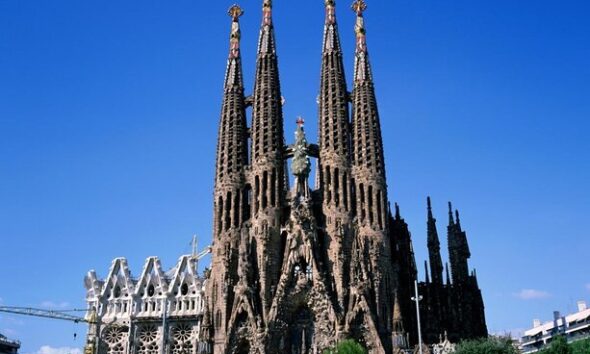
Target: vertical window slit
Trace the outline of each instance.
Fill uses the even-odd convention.
[[[348,194],[347,177],[346,173],[343,173],[342,178],[342,186],[343,204],[344,206],[346,211],[350,210],[349,209],[348,202]]]
[[[255,214],[258,214],[259,209],[260,205],[260,183],[259,176],[256,176],[255,179],[255,188],[254,193],[255,197],[254,200]]]
[[[379,190],[377,196],[377,201],[376,199],[377,207],[377,215],[379,227],[381,229],[383,229],[382,207],[382,190]]]
[[[263,173],[262,188],[261,194],[262,198],[262,209],[265,209],[267,206],[268,198],[267,200],[268,186],[268,175],[267,171],[264,171]]]
[[[339,175],[339,170],[337,167],[334,171],[334,195],[335,203],[336,207],[338,207],[340,203],[339,186],[340,182]]]
[[[223,213],[223,200],[221,196],[220,195],[218,199],[217,212],[217,218],[216,223],[217,221],[217,230],[218,234],[222,231]]]
[[[361,222],[364,222],[366,214],[365,209],[365,195],[364,186],[362,183],[359,185],[360,197],[360,204],[361,218]]]
[[[241,206],[240,199],[240,195],[239,191],[235,191],[234,203],[233,216],[233,226],[237,228],[240,224],[240,214]]]
[[[227,194],[225,206],[226,210],[225,211],[225,230],[229,229],[231,225],[231,212],[232,198],[232,194],[233,193],[229,192]]]
[[[373,202],[373,187],[370,185],[368,188],[368,193],[367,191],[368,197],[368,203],[369,219],[369,223],[372,225],[374,221]]]
[[[276,206],[276,192],[277,188],[276,173],[276,169],[273,169],[271,176],[271,195],[270,200],[271,198],[271,204],[273,207]]]

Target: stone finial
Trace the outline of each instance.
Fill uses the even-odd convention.
[[[366,10],[367,6],[364,0],[355,0],[352,5],[351,7],[353,11],[358,15],[356,16],[362,16],[364,11]]]
[[[239,5],[235,4],[228,9],[228,14],[232,19],[232,23],[230,37],[230,58],[237,58],[239,55],[239,51],[241,35],[238,19],[243,15],[243,11]]]
[[[334,24],[335,22],[335,0],[325,0],[326,16],[326,24]]]
[[[237,21],[239,17],[241,17],[242,16],[244,12],[240,6],[236,4],[233,4],[228,10],[228,15],[235,21]]]
[[[366,53],[366,38],[365,40],[366,33],[363,16],[363,12],[366,10],[367,6],[364,0],[356,0],[352,5],[352,9],[357,15],[356,21],[354,29],[356,34],[357,41],[356,49],[357,53]]]
[[[272,0],[264,0],[263,3],[263,26],[270,26],[272,23]]]

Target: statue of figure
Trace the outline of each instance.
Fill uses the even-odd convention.
[[[300,116],[296,121],[298,126],[295,133],[295,143],[293,148],[294,152],[291,166],[292,172],[295,177],[295,195],[299,198],[308,198],[309,196],[308,178],[311,170],[311,163],[308,154],[308,145],[303,128],[304,121]]]

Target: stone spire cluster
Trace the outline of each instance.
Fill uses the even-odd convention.
[[[453,209],[449,201],[449,222],[447,228],[447,237],[448,251],[451,268],[450,274],[448,262],[443,270],[440,242],[436,225],[436,220],[433,216],[431,200],[428,196],[427,201],[427,240],[430,265],[425,262],[425,281],[418,284],[419,292],[425,297],[421,306],[421,316],[424,341],[435,344],[443,333],[453,342],[468,338],[477,338],[483,336],[488,332],[485,322],[484,306],[475,271],[469,273],[468,261],[470,254],[465,231],[461,228],[458,211]],[[415,321],[409,313],[408,322]],[[445,272],[445,280],[443,283],[443,272]]]
[[[263,0],[256,59],[254,86],[251,96],[246,96],[243,82],[239,19],[243,12],[237,4],[230,8],[231,25],[230,42],[218,136],[214,197],[214,225],[211,270],[205,283],[204,311],[200,334],[202,351],[217,353],[317,353],[346,338],[352,338],[362,343],[372,353],[391,353],[415,343],[415,318],[410,301],[417,272],[410,232],[395,203],[394,215],[389,206],[380,120],[368,50],[364,13],[367,7],[365,0],[357,0],[351,5],[356,16],[353,78],[351,92],[347,88],[334,0],[326,0],[318,102],[318,144],[309,143],[306,138],[303,119],[298,118],[294,144],[286,144],[283,129],[282,99],[271,0]],[[483,322],[483,301],[480,307],[472,285],[474,276],[468,274],[467,259],[470,255],[465,234],[457,218],[449,227],[449,250],[453,283],[443,284],[443,270],[436,224],[428,198],[428,246],[432,280],[420,286],[435,298],[426,310],[436,318],[439,327],[446,323],[446,313],[462,313],[460,319]],[[455,288],[474,293],[471,307],[464,309],[459,305]],[[312,190],[308,182],[312,157],[317,159],[316,184]],[[290,188],[288,172],[289,161],[295,184]],[[474,337],[486,334],[482,331],[468,334]],[[247,122],[247,110],[251,113],[250,127]],[[455,331],[460,338],[466,337],[463,332]],[[435,284],[435,290],[426,287]]]

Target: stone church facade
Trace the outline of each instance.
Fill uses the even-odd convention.
[[[411,299],[417,274],[409,231],[396,206],[392,214],[388,200],[383,144],[363,16],[366,6],[363,0],[354,1],[356,43],[352,90],[348,91],[333,0],[325,0],[325,18],[318,106],[318,144],[306,142],[302,119],[298,121],[295,143],[286,146],[283,130],[282,100],[271,1],[264,0],[258,44],[254,88],[251,95],[246,95],[243,85],[239,20],[242,11],[236,5],[229,10],[232,20],[230,44],[218,138],[214,198],[213,262],[207,286],[201,336],[214,353],[317,353],[344,338],[353,338],[363,343],[373,353],[388,353],[417,342],[415,311]],[[487,335],[481,293],[474,273],[469,273],[467,262],[470,255],[465,233],[461,228],[458,216],[451,215],[448,236],[452,280],[443,281],[443,270],[437,231],[428,201],[428,242],[432,279],[419,284],[423,297],[422,318],[425,342],[436,343],[445,332],[453,340]],[[310,158],[318,158],[314,190],[309,188]],[[294,184],[290,187],[287,164],[290,158]],[[251,109],[251,125],[247,124],[247,112]]]
[[[360,342],[372,353],[398,353],[418,343],[416,308],[412,300],[417,271],[410,232],[396,203],[392,211],[388,198],[382,135],[364,22],[365,1],[357,0],[352,5],[356,18],[354,30],[356,38],[352,88],[347,87],[334,0],[325,0],[325,16],[318,106],[318,143],[309,143],[305,136],[303,119],[298,119],[294,144],[286,144],[283,129],[282,99],[271,0],[263,0],[253,92],[247,96],[243,82],[239,19],[243,12],[236,4],[230,8],[231,23],[230,42],[216,152],[211,270],[199,277],[189,264],[183,277],[162,271],[156,258],[152,260],[138,281],[126,275],[126,264],[120,260],[104,281],[91,272],[86,281],[90,317],[95,316],[98,323],[111,323],[110,331],[121,331],[121,336],[108,334],[109,327],[91,325],[88,342],[105,354],[126,354],[138,351],[134,344],[143,337],[147,344],[139,352],[152,353],[171,351],[174,332],[185,335],[174,353],[318,353],[344,339],[352,338]],[[427,222],[430,269],[426,264],[426,281],[417,284],[422,298],[420,313],[423,339],[427,344],[478,337],[487,336],[483,302],[476,275],[468,269],[469,247],[457,213],[449,206],[449,224],[447,229],[450,267],[445,280],[436,225],[428,198]],[[317,160],[314,189],[309,184],[312,157]],[[178,297],[190,302],[178,311]],[[117,344],[101,344],[106,335]],[[185,262],[195,261],[187,256]]]

